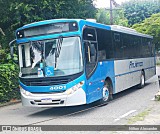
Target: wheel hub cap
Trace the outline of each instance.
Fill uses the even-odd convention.
[[[109,97],[109,92],[108,88],[104,87],[103,90],[103,101],[107,101]]]

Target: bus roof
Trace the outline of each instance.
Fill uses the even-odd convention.
[[[87,25],[93,27],[104,29],[109,30],[115,31],[123,33],[131,34],[132,35],[136,35],[149,38],[153,38],[152,36],[140,33],[133,29],[126,27],[115,25],[107,25],[99,23],[88,21],[90,20],[78,19],[50,19],[52,20],[47,20],[36,22],[29,24],[25,25],[17,30],[20,30],[33,27],[37,26],[51,24],[51,23],[66,22],[71,22],[75,21],[81,25],[81,24],[84,25],[82,24]]]
[[[115,31],[129,34],[136,35],[149,38],[153,38],[154,37],[146,34],[143,34],[138,32],[134,29],[132,29],[130,28],[117,25],[112,25],[110,26],[112,31]]]

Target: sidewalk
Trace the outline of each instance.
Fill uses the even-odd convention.
[[[129,125],[134,125],[132,126],[137,125],[160,125],[160,101],[155,101],[155,103],[152,108],[149,112],[149,114],[143,118],[145,119],[141,121],[136,121],[135,123],[131,124],[126,124]],[[108,133],[110,134],[160,134],[160,132],[158,131],[115,131],[113,132]],[[101,134],[103,134],[102,132]]]
[[[154,104],[148,112],[148,113],[144,119],[143,121],[138,121],[132,125],[160,125],[160,101],[157,101],[153,100],[155,103]],[[160,76],[160,66],[157,66],[156,68],[156,72],[157,76]],[[159,89],[160,91],[160,88]]]
[[[147,112],[145,118],[144,116],[144,120],[135,122],[133,125],[159,125],[160,123],[160,101],[158,101],[152,100],[154,101],[154,105],[150,108],[149,109]],[[157,65],[156,70],[157,77],[160,76],[160,66],[158,66]]]
[[[155,103],[152,107],[148,112],[148,116],[147,114],[144,118],[144,120],[140,121],[138,121],[131,125],[160,125],[160,101],[155,101]]]
[[[125,125],[160,125],[160,101],[151,100],[154,101],[154,104],[145,111],[135,116],[136,119],[137,120],[132,122],[134,123],[128,124]],[[158,131],[126,131],[128,132],[120,131],[116,131],[114,132],[109,133],[112,134],[160,134],[160,132]],[[157,77],[160,76],[160,66],[158,66],[157,65],[156,70]],[[160,88],[159,89],[160,91]]]

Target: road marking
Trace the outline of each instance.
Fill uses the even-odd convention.
[[[114,122],[118,121],[123,118],[124,118],[129,115],[137,111],[138,110],[132,110],[122,115],[118,118],[114,120]]]

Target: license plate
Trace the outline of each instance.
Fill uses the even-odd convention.
[[[51,103],[52,101],[52,99],[48,98],[44,98],[46,99],[41,99],[41,102],[46,103]]]

